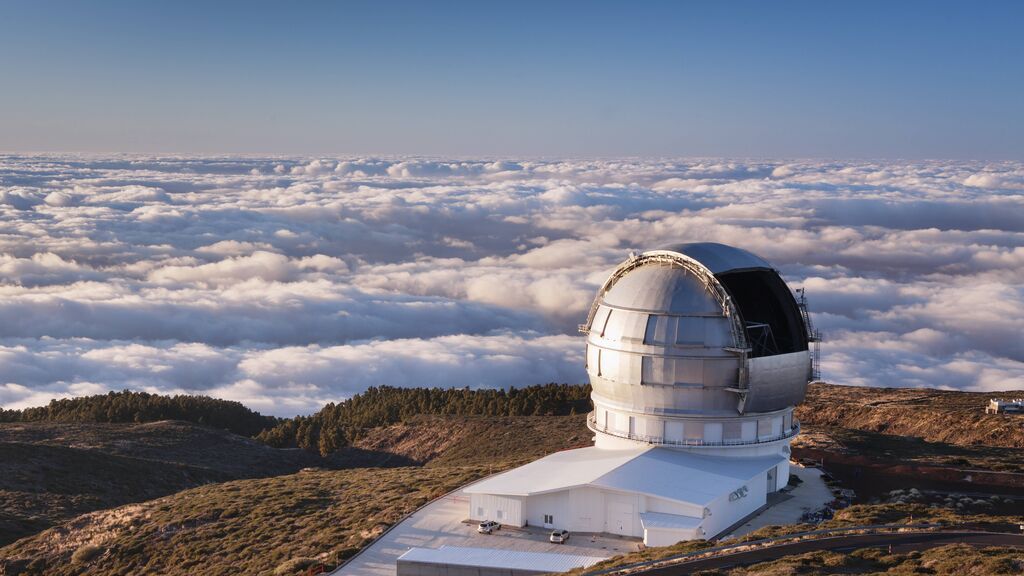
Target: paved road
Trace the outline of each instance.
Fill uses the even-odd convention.
[[[1024,548],[1024,535],[977,532],[930,532],[924,533],[854,535],[799,542],[694,561],[667,567],[655,568],[641,573],[651,576],[682,576],[699,570],[720,569],[774,560],[786,556],[821,550],[846,551],[862,548],[892,546],[894,552],[904,552],[927,549],[951,544],[962,543],[978,546],[1006,546]]]

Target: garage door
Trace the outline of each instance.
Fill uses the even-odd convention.
[[[633,524],[634,508],[632,504],[611,501],[613,502],[608,502],[606,519],[607,525],[606,531],[610,533],[622,535],[631,536]]]

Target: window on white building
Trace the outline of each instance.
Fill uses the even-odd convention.
[[[551,515],[544,515],[544,524],[553,524],[553,516]]]
[[[480,507],[478,507],[477,510],[477,516],[479,517],[483,517],[484,515],[484,508]]]
[[[503,519],[503,510],[499,509],[496,512],[496,516],[497,520],[499,520]]]

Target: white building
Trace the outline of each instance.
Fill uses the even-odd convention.
[[[648,546],[668,545],[682,540],[714,537],[767,504],[767,495],[785,486],[789,476],[789,443],[800,429],[791,412],[802,401],[811,370],[806,315],[778,273],[765,261],[746,251],[719,244],[701,243],[680,245],[635,255],[619,266],[601,288],[581,331],[587,334],[587,366],[595,409],[588,417],[588,426],[595,434],[595,446],[557,453],[470,486],[470,518],[517,526],[534,525],[580,532],[604,532],[644,538]]]
[[[986,414],[997,414],[1001,413],[1010,414],[1019,414],[1024,413],[1024,399],[1017,398],[1012,400],[991,399],[985,410]]]

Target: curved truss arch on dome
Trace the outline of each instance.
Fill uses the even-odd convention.
[[[732,351],[745,356],[749,351],[745,326],[737,307],[728,292],[710,269],[691,257],[669,250],[654,250],[638,254],[631,254],[629,259],[618,267],[604,283],[599,290],[589,311],[586,323],[579,326],[581,333],[588,334],[600,305],[604,297],[618,281],[631,271],[648,264],[666,264],[681,268],[699,279],[721,308],[723,316],[730,320],[730,327],[733,343]]]

